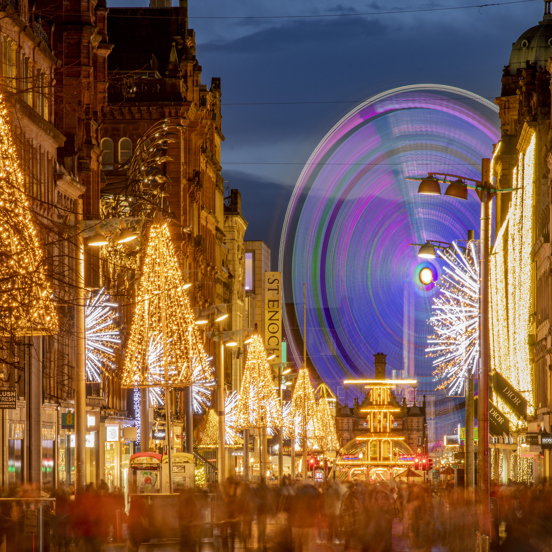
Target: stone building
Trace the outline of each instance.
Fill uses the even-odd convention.
[[[501,142],[496,146],[492,167],[497,188],[517,188],[514,192],[497,194],[494,226],[500,233],[494,246],[491,268],[491,316],[496,316],[491,334],[491,368],[505,377],[510,388],[528,402],[526,411],[517,410],[498,385],[494,390],[494,401],[510,421],[511,435],[518,444],[523,442],[527,432],[550,431],[550,374],[552,343],[550,333],[550,288],[551,284],[550,247],[550,219],[552,158],[550,136],[550,75],[552,71],[552,20],[550,0],[544,0],[544,16],[538,24],[521,34],[513,44],[508,64],[503,69],[501,95],[496,99],[501,123]],[[530,447],[519,454],[508,438],[499,436],[493,446],[493,475],[504,482],[510,479],[528,480],[550,475],[550,453],[545,449],[542,462],[539,447]],[[519,289],[519,294],[508,293],[512,289]],[[498,277],[493,281],[493,269]]]
[[[2,380],[4,385],[15,387],[18,398],[17,407],[6,411],[5,421],[2,425],[2,450],[1,478],[4,489],[24,482],[50,487],[70,477],[70,452],[67,437],[61,429],[61,414],[74,405],[75,345],[73,307],[75,283],[75,250],[72,241],[76,220],[77,199],[86,189],[72,172],[74,166],[65,167],[59,163],[58,152],[67,146],[67,136],[58,128],[59,111],[53,84],[57,77],[60,64],[51,47],[52,36],[34,15],[35,3],[22,0],[14,7],[11,2],[0,5],[0,90],[10,116],[27,197],[32,210],[53,292],[53,299],[58,305],[59,332],[52,336],[30,337],[2,336]]]

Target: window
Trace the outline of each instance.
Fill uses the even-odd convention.
[[[15,89],[16,63],[16,44],[12,39],[4,35],[2,59],[2,72],[6,88],[11,89]]]
[[[120,140],[118,146],[118,158],[119,164],[123,164],[131,158],[132,152],[132,141],[128,138],[125,137]]]
[[[114,150],[113,141],[109,138],[103,138],[101,141],[101,148],[102,152],[101,161],[101,170],[109,170],[113,169],[114,158]]]
[[[254,252],[245,252],[245,291],[252,291],[254,287]]]
[[[31,62],[30,58],[26,57],[25,56],[23,64],[23,75],[22,84],[23,98],[26,103],[30,105],[31,101]]]

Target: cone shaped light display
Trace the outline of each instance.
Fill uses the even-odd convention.
[[[277,428],[283,426],[282,410],[274,387],[271,369],[268,363],[266,353],[261,336],[256,333],[248,346],[243,378],[241,394],[237,405],[236,426],[241,429],[254,428]]]
[[[238,431],[235,425],[236,409],[239,398],[238,394],[234,391],[226,396],[225,403],[225,445],[228,447],[238,447],[243,446],[243,439],[239,436]],[[209,409],[206,427],[199,448],[216,448],[218,445],[218,437],[219,419],[217,414],[213,409]]]
[[[299,371],[294,391],[292,397],[289,417],[286,425],[285,432],[290,437],[294,436],[297,443],[303,443],[306,439],[310,447],[315,448],[319,448],[318,441],[320,434],[320,422],[318,418],[318,411],[307,367],[303,366]]]
[[[320,448],[325,451],[337,451],[339,448],[339,443],[336,431],[335,420],[331,414],[327,398],[325,397],[321,397],[318,402],[317,409],[319,428],[319,438],[318,440]]]
[[[121,381],[123,387],[181,387],[191,385],[197,380],[209,379],[212,373],[209,364],[195,320],[188,295],[184,288],[184,282],[171,241],[167,224],[156,218],[151,228],[136,301],[136,307],[125,357]],[[150,346],[152,342],[160,344],[162,362],[150,362],[151,356]]]
[[[58,322],[54,305],[51,299],[52,291],[46,277],[44,260],[26,196],[24,182],[15,148],[7,112],[2,98],[0,95],[0,334],[5,336],[44,335],[52,334],[58,330]]]

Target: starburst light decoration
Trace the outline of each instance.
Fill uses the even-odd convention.
[[[52,300],[52,291],[46,277],[46,268],[43,255],[25,191],[25,184],[15,146],[8,114],[2,97],[0,94],[0,335],[13,336],[49,335],[58,331],[58,320]]]
[[[121,379],[122,387],[184,387],[210,378],[212,373],[195,320],[188,295],[184,287],[184,281],[179,267],[171,240],[167,224],[156,217],[151,227],[136,300],[136,306]],[[150,364],[150,346],[158,340],[160,344],[162,361]]]
[[[87,382],[101,382],[103,373],[110,376],[112,371],[117,370],[116,362],[115,349],[121,345],[120,330],[116,322],[118,314],[108,294],[103,288],[98,294],[88,294],[85,312],[86,346],[86,366]]]
[[[200,414],[208,409],[210,405],[212,391],[215,385],[214,374],[214,366],[209,364],[207,377],[202,376],[203,372],[201,364],[196,362],[194,365],[193,374],[192,396],[193,410],[196,414]],[[164,369],[163,360],[163,350],[162,335],[158,335],[155,339],[150,339],[148,362],[150,369],[161,373]],[[149,397],[153,406],[160,407],[164,407],[164,389],[155,387],[150,389]],[[213,357],[210,357],[206,360],[211,361]]]
[[[283,426],[283,420],[281,406],[274,387],[272,374],[262,339],[259,334],[254,334],[251,342],[248,346],[244,371],[241,394],[238,401],[236,417],[236,427],[241,429],[256,428],[278,428]]]
[[[534,307],[533,302],[533,261],[532,257],[533,235],[533,201],[535,190],[535,164],[536,138],[534,132],[530,129],[522,135],[518,164],[513,173],[512,186],[516,191],[512,192],[510,205],[506,219],[498,232],[490,260],[490,316],[491,366],[492,372],[499,371],[528,401],[528,417],[535,413],[534,386],[534,376],[532,366],[532,356],[527,337],[532,331]],[[499,396],[495,395],[496,405],[517,429],[526,424]]]
[[[297,444],[307,442],[308,446],[314,448],[319,448],[319,441],[321,433],[320,422],[318,415],[318,410],[307,367],[303,366],[299,371],[291,401],[289,417],[285,429],[285,433],[290,437],[295,437]]]
[[[441,382],[437,389],[447,389],[450,395],[461,395],[467,378],[476,373],[479,356],[479,264],[478,243],[470,240],[465,251],[461,250],[454,241],[451,249],[439,250],[439,256],[448,263],[443,268],[443,275],[437,284],[440,288],[440,294],[433,299],[432,308],[433,314],[429,321],[436,333],[428,338],[429,347],[425,350],[433,357],[434,377]]]
[[[317,414],[319,426],[319,437],[318,441],[320,448],[324,451],[335,451],[339,450],[339,442],[336,431],[335,419],[331,414],[327,397],[321,397],[318,402],[317,407]]]
[[[238,430],[236,426],[236,408],[238,404],[239,397],[238,392],[234,391],[226,396],[225,401],[225,445],[229,447],[238,447],[243,446],[243,438],[238,434]],[[218,446],[218,436],[219,420],[218,416],[214,410],[210,408],[208,415],[206,426],[200,446],[202,448],[213,448]]]

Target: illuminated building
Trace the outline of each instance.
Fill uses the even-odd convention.
[[[535,26],[527,30],[514,42],[509,61],[503,72],[501,96],[497,100],[501,122],[501,142],[494,148],[493,175],[499,188],[518,188],[510,194],[499,194],[494,208],[496,237],[491,258],[491,368],[505,377],[510,387],[527,401],[527,414],[516,410],[503,394],[500,386],[495,386],[493,400],[510,421],[510,437],[518,446],[514,448],[504,436],[497,436],[492,457],[495,477],[505,482],[510,478],[525,481],[551,475],[549,450],[544,450],[544,462],[540,458],[541,446],[524,444],[527,434],[550,430],[550,366],[552,362],[550,328],[550,274],[549,270],[550,244],[550,143],[549,138],[551,97],[550,88],[550,57],[552,53],[552,20],[550,0],[545,0],[544,18]]]
[[[337,470],[347,470],[351,477],[359,477],[372,480],[387,479],[413,463],[413,457],[416,451],[406,441],[406,433],[395,428],[395,417],[404,417],[405,412],[397,402],[392,391],[396,386],[416,384],[416,380],[391,380],[386,378],[386,355],[377,352],[374,356],[375,362],[375,377],[370,380],[345,380],[346,384],[364,384],[369,391],[365,401],[355,409],[359,416],[364,416],[365,424],[349,443],[344,446],[337,462]],[[425,417],[423,417],[420,446],[425,447]],[[338,436],[343,423],[338,415],[337,420]]]

